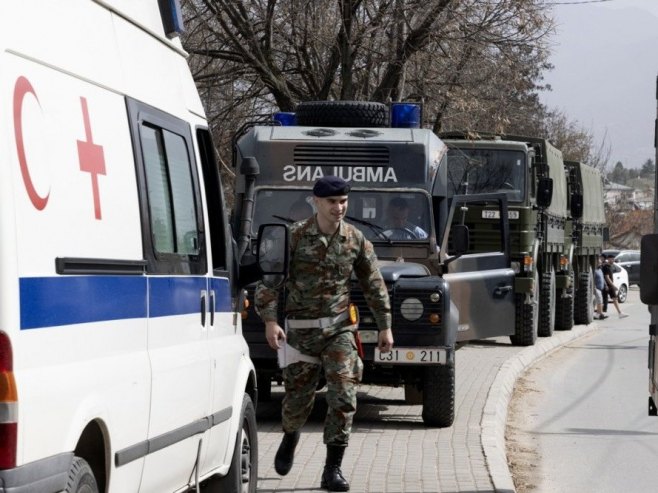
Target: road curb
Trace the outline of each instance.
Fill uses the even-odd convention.
[[[556,331],[551,338],[542,338],[533,346],[527,347],[505,362],[500,368],[488,393],[484,408],[481,426],[481,441],[488,468],[495,491],[502,493],[511,493],[516,491],[507,462],[505,442],[505,432],[508,407],[517,378],[531,365],[557,348],[569,342],[589,334],[599,329],[597,325],[593,323],[588,325],[579,325],[568,331]]]

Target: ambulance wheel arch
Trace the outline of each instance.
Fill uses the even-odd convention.
[[[236,492],[245,491],[249,493],[255,492],[257,484],[258,460],[257,431],[255,405],[250,394],[244,393],[242,403],[239,424],[229,470],[224,477],[215,476],[210,478],[205,485],[204,490],[208,493],[219,492]]]
[[[387,127],[389,123],[389,115],[387,106],[383,103],[373,102],[345,101],[317,101],[299,103],[296,109],[297,124],[303,126],[355,127]]]

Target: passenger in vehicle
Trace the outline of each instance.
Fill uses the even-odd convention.
[[[388,238],[396,240],[404,240],[425,239],[429,236],[423,229],[418,226],[411,223],[408,219],[410,211],[410,207],[408,201],[401,197],[396,197],[390,201],[387,207],[386,216],[385,234]]]

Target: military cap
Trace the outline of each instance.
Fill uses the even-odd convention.
[[[325,177],[318,179],[313,188],[314,195],[318,197],[327,197],[347,195],[351,188],[350,184],[342,178],[335,176],[323,176]]]

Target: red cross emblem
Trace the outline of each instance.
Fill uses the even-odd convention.
[[[92,134],[86,98],[80,97],[81,101],[85,131],[85,141],[78,140],[77,144],[81,171],[90,173],[92,182],[92,189],[94,204],[95,218],[99,220],[102,219],[100,198],[98,183],[98,175],[106,175],[103,147],[93,142]]]

